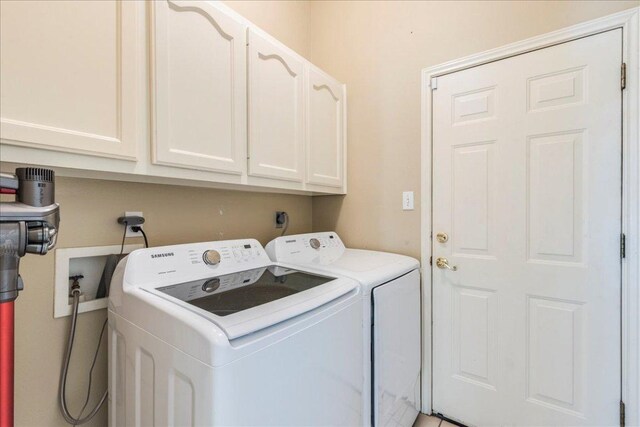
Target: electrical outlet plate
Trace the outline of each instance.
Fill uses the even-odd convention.
[[[138,232],[135,232],[131,230],[131,226],[127,226],[127,229],[125,237],[127,238],[134,237],[142,237],[142,234]],[[143,212],[127,211],[124,214],[124,216],[138,216],[143,217]],[[140,228],[144,229],[144,225],[139,225]]]
[[[282,214],[286,214],[286,212],[284,211],[276,211],[275,222],[275,227],[276,229],[280,229],[284,227],[284,223],[281,224],[277,222],[278,216]]]

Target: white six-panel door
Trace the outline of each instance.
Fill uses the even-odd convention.
[[[304,168],[303,118],[303,61],[278,44],[250,29],[249,34],[248,62],[249,104],[249,175],[295,181],[302,181]]]
[[[152,133],[152,161],[158,164],[236,174],[241,174],[246,168],[246,27],[206,2],[194,1],[160,0],[150,2],[152,17],[151,29],[152,59],[151,63],[153,108]]]
[[[433,99],[433,410],[466,424],[485,426],[616,425],[619,419],[620,381],[620,235],[621,197],[621,29],[607,32],[439,77]],[[456,271],[436,267],[436,258],[445,258]],[[439,242],[437,233],[447,233],[448,241]]]

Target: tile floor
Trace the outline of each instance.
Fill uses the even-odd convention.
[[[424,414],[420,414],[416,420],[413,425],[413,427],[438,427],[440,420],[439,418],[433,416],[429,416]],[[446,421],[442,421],[441,427],[458,427]]]

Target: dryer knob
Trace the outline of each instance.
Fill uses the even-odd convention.
[[[313,238],[309,240],[309,243],[312,248],[317,250],[320,248],[321,244],[319,240],[315,238]]]
[[[215,265],[219,264],[221,260],[221,256],[219,252],[215,250],[208,250],[203,253],[202,257],[205,264],[210,265]]]

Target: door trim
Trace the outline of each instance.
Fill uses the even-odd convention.
[[[626,64],[627,83],[622,98],[623,117],[622,130],[623,145],[622,208],[622,231],[626,237],[626,257],[622,261],[622,397],[626,405],[626,425],[640,425],[640,200],[640,95],[639,88],[640,68],[639,60],[640,38],[640,6],[614,14],[515,43],[431,67],[422,70],[421,156],[421,227],[422,301],[422,335],[423,349],[422,371],[430,374],[422,376],[422,412],[430,415],[432,399],[432,286],[431,272],[432,194],[432,81],[437,83],[437,77],[470,68],[618,28],[623,29],[623,60]]]

